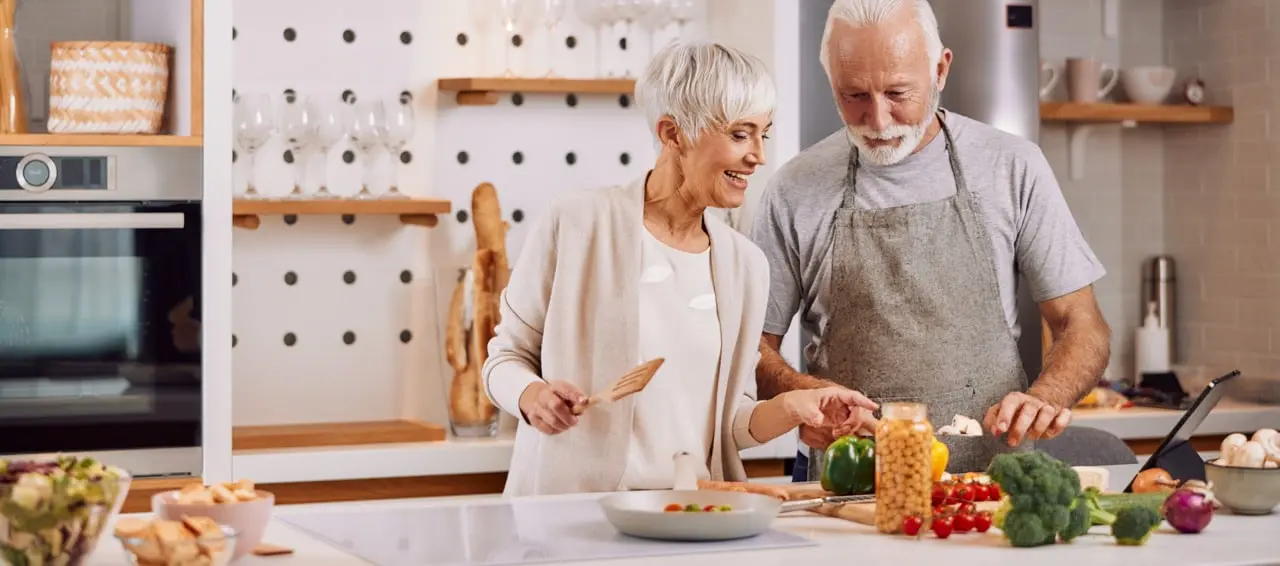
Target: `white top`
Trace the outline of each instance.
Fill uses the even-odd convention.
[[[673,455],[682,450],[698,456],[703,463],[709,457],[714,429],[714,403],[721,348],[721,332],[713,286],[709,248],[699,253],[690,253],[675,249],[661,242],[646,229],[643,233],[642,260],[639,295],[639,363],[661,356],[666,361],[644,390],[637,395],[628,461],[622,484],[623,489],[671,489],[675,473]],[[709,474],[704,470],[698,471],[705,478]]]

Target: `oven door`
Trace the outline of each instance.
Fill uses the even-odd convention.
[[[67,453],[89,454],[130,470],[136,476],[201,474],[201,203],[188,201],[76,202],[0,203],[0,432],[0,455]]]

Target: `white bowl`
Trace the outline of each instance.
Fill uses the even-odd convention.
[[[1176,70],[1171,67],[1163,66],[1137,66],[1125,69],[1121,74],[1121,84],[1128,98],[1134,102],[1141,104],[1159,104],[1165,102],[1173,88],[1176,77]]]
[[[606,519],[624,534],[642,538],[676,541],[719,541],[753,537],[766,531],[780,512],[781,503],[778,499],[756,494],[708,490],[657,490],[620,492],[603,497],[599,502]],[[692,512],[667,512],[663,509],[670,503],[706,505],[731,505],[732,511]]]

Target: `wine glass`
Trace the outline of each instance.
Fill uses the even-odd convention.
[[[494,14],[496,10],[495,0],[464,0],[467,2],[473,28],[475,32],[474,36],[478,39],[482,37],[488,39]],[[475,51],[479,56],[477,63],[479,68],[487,68],[489,49],[483,48],[478,43]]]
[[[657,46],[657,33],[673,22],[672,10],[667,0],[640,0],[642,8],[639,22],[649,33],[648,49],[649,53],[649,59],[653,59]]]
[[[668,0],[668,9],[670,16],[677,24],[677,35],[675,40],[681,40],[684,36],[684,31],[686,24],[694,19],[698,6],[698,0]]]
[[[376,198],[369,188],[372,175],[375,154],[373,152],[380,147],[386,130],[386,120],[384,106],[380,100],[364,101],[356,101],[354,115],[354,119],[351,123],[350,135],[356,149],[360,152],[363,171],[361,189],[353,198],[360,200],[366,200]]]
[[[383,142],[388,152],[391,169],[391,178],[390,189],[379,198],[385,199],[405,199],[409,197],[398,190],[398,157],[413,137],[415,129],[414,115],[411,97],[400,97],[396,104],[387,109],[387,118]]]
[[[614,0],[614,4],[616,8],[616,15],[623,23],[623,36],[627,42],[628,52],[634,47],[631,41],[631,32],[636,21],[646,16],[651,8],[650,0]],[[625,77],[632,78],[631,65],[625,65]]]
[[[245,192],[238,197],[242,199],[260,199],[265,197],[256,189],[254,170],[256,152],[269,140],[275,129],[271,100],[268,95],[261,93],[241,93],[236,97],[234,113],[236,142],[247,161],[247,186]]]
[[[293,199],[301,199],[306,198],[303,188],[306,181],[306,159],[315,137],[316,119],[305,96],[287,95],[281,114],[279,127],[280,133],[290,150],[294,172],[294,185],[292,191],[284,198]]]
[[[503,76],[509,78],[516,76],[511,68],[511,53],[513,38],[516,33],[516,27],[521,21],[523,13],[523,0],[499,0],[499,9],[505,33],[504,39],[505,45],[505,68]]]
[[[555,72],[555,48],[557,37],[557,30],[560,23],[566,16],[568,0],[537,0],[541,9],[540,13],[541,19],[547,30],[547,49],[546,54],[548,62],[547,78],[559,77]]]
[[[309,112],[314,118],[315,127],[313,140],[316,148],[315,156],[319,157],[321,162],[321,176],[318,190],[311,198],[316,199],[334,199],[339,197],[329,191],[327,186],[328,178],[328,158],[333,147],[346,137],[349,126],[349,117],[346,111],[347,105],[336,101],[328,102],[316,97],[312,97],[308,104],[310,108]]]
[[[603,54],[605,49],[606,33],[609,26],[613,21],[611,0],[575,0],[576,14],[579,20],[593,28],[596,41],[596,68],[595,77],[603,76]],[[612,70],[607,75],[612,77]]]

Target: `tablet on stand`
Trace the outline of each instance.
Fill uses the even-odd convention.
[[[1155,451],[1140,468],[1139,472],[1154,468],[1160,468],[1168,472],[1173,479],[1181,483],[1194,479],[1205,481],[1205,462],[1191,443],[1192,437],[1200,425],[1222,398],[1224,393],[1223,384],[1240,375],[1241,371],[1235,370],[1212,381],[1205,387],[1190,408],[1188,409]],[[1133,479],[1123,491],[1132,493]]]

